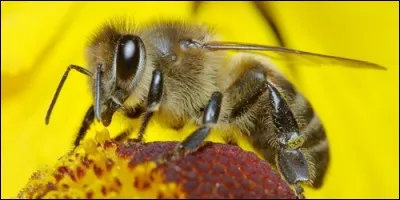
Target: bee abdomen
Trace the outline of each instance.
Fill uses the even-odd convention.
[[[329,163],[329,146],[324,127],[309,101],[280,73],[272,65],[257,61],[259,60],[250,58],[240,61],[233,69],[239,69],[236,76],[235,80],[224,94],[230,98],[231,105],[230,122],[249,134],[250,140],[257,149],[262,153],[266,160],[272,164],[276,164],[276,158],[280,151],[281,146],[278,139],[283,137],[277,133],[276,125],[273,114],[276,110],[271,103],[271,101],[284,101],[288,106],[288,110],[283,112],[291,112],[297,126],[298,134],[304,137],[304,143],[299,147],[307,163],[309,173],[307,183],[316,188],[321,186]],[[268,91],[268,83],[274,86],[282,98],[281,100],[272,99]],[[292,126],[289,124],[283,124],[283,126]],[[290,113],[280,113],[286,115]]]

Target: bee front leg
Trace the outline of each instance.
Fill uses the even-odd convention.
[[[133,140],[136,142],[140,143],[142,142],[145,131],[150,120],[154,113],[154,112],[158,111],[161,100],[161,99],[163,92],[163,75],[161,71],[156,69],[153,72],[152,78],[149,90],[146,108],[146,110],[141,124],[137,138]]]
[[[137,107],[131,108],[129,107],[122,110],[125,116],[131,119],[136,119],[140,117],[145,111],[145,109],[142,104],[139,104],[135,106]],[[117,135],[114,139],[115,141],[120,142],[124,141],[124,140],[130,136],[133,127],[129,127],[121,133]]]
[[[196,151],[201,145],[208,135],[213,125],[217,123],[219,117],[223,95],[219,92],[214,92],[212,95],[204,112],[203,119],[203,123],[200,128],[199,128],[191,134],[183,141],[179,144],[175,150],[169,155],[167,155],[167,160],[172,159],[176,159],[189,153]]]
[[[74,143],[74,147],[75,149],[78,145],[79,147],[80,142],[84,137],[86,135],[87,131],[92,123],[93,123],[95,115],[94,110],[93,104],[92,106],[90,106],[86,113],[81,125],[80,129],[77,136],[76,137]]]
[[[270,83],[266,83],[268,88],[270,97],[270,101],[273,111],[273,121],[275,125],[277,134],[278,142],[280,145],[280,149],[278,154],[276,158],[278,168],[281,173],[290,184],[294,185],[296,191],[299,197],[303,197],[303,189],[297,184],[300,182],[304,182],[309,181],[310,178],[307,161],[303,153],[298,148],[302,146],[304,139],[300,132],[295,118],[287,103],[276,88]]]

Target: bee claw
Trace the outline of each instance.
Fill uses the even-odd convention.
[[[305,199],[304,192],[303,186],[302,188],[298,183],[296,184],[294,184],[294,187],[293,185],[297,199]]]
[[[144,144],[144,141],[142,139],[138,138],[135,138],[130,140],[131,143],[140,144]]]

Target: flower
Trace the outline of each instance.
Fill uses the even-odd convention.
[[[83,52],[85,42],[94,29],[108,17],[125,13],[140,23],[155,17],[188,19],[206,22],[218,26],[217,30],[227,40],[277,45],[274,34],[250,2],[208,2],[200,5],[197,15],[192,15],[192,2],[50,2],[2,2],[2,66],[1,70],[2,110],[2,197],[13,197],[24,185],[33,172],[47,165],[53,166],[60,155],[68,151],[86,110],[92,102],[87,85],[87,78],[73,72],[63,90],[55,109],[49,126],[44,126],[44,116],[55,89],[67,65],[74,64],[85,66]],[[305,188],[307,197],[336,198],[389,198],[398,197],[398,160],[398,43],[398,4],[394,2],[355,2],[349,3],[339,2],[314,3],[272,2],[270,11],[287,46],[304,50],[372,61],[387,67],[388,71],[382,72],[378,71],[331,67],[320,68],[297,66],[290,69],[282,67],[282,69],[300,90],[309,98],[325,125],[332,150],[332,160],[324,186],[319,190]],[[173,130],[166,129],[154,119],[149,126],[145,141],[174,141],[181,140],[196,128],[188,125],[178,132]],[[116,115],[110,131],[116,134],[130,123],[138,123]],[[220,132],[213,132],[208,140],[215,142],[223,142]],[[247,150],[255,151],[246,140],[238,139],[239,146]],[[93,126],[86,138],[92,138],[98,126]]]
[[[296,197],[290,187],[272,167],[253,153],[244,151],[236,146],[224,144],[208,143],[194,153],[173,161],[163,161],[166,152],[172,151],[177,144],[176,142],[158,142],[143,144],[135,143],[129,140],[120,144],[110,139],[107,129],[97,133],[96,140],[88,139],[74,150],[63,157],[58,161],[56,167],[38,171],[34,173],[26,187],[22,189],[18,196],[20,198],[282,198],[287,199]]]

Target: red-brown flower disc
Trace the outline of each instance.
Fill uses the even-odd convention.
[[[209,142],[197,151],[182,158],[162,164],[156,164],[156,159],[177,147],[177,142],[158,142],[143,144],[139,144],[128,141],[123,143],[107,140],[97,143],[93,140],[89,140],[74,151],[62,158],[54,169],[42,170],[34,174],[26,186],[19,194],[18,198],[149,198],[296,198],[293,190],[267,162],[260,159],[253,153],[244,151],[239,147],[232,145],[213,143]]]

